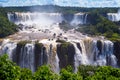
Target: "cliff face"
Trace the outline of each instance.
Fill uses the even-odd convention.
[[[98,51],[99,49],[98,55],[102,54],[102,42],[101,41],[97,41],[97,45]]]
[[[73,20],[74,16],[74,14],[64,14],[62,15],[65,21],[71,22]]]
[[[35,69],[36,71],[38,67],[42,65],[42,61],[41,61],[43,50],[42,51],[43,45],[44,44],[38,43],[36,44],[35,45],[35,52],[34,50],[35,54]]]
[[[115,41],[114,44],[114,53],[117,58],[117,63],[120,68],[120,42],[119,41]]]
[[[59,65],[61,69],[67,67],[69,65],[74,66],[74,58],[75,50],[73,45],[69,43],[65,44],[67,43],[65,43],[57,45],[57,52],[59,60],[60,60]]]

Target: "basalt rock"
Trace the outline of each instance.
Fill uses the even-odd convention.
[[[74,66],[74,58],[75,50],[73,45],[69,43],[65,43],[57,45],[57,53],[60,61],[59,64],[60,68],[64,68],[68,66],[69,65]]]
[[[116,41],[115,43],[114,41],[114,54],[117,58],[117,60],[118,58],[117,63],[120,68],[120,41]]]

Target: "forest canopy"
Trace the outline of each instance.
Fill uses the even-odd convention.
[[[32,72],[32,71],[26,68],[21,68],[14,63],[10,60],[9,61],[8,56],[9,55],[5,54],[1,56],[0,57],[0,79],[3,80],[27,80],[25,79],[30,80],[104,80],[102,79],[107,80],[120,80],[120,70],[119,68],[115,68],[108,66],[93,66],[89,65],[83,66],[85,65],[80,65],[78,68],[78,70],[75,74],[72,67],[70,66],[69,66],[66,68],[61,69],[60,73],[56,73],[51,70],[50,68],[51,67],[47,65],[39,66],[39,67],[36,72]]]

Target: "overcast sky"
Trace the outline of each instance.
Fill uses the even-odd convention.
[[[0,0],[0,5],[5,6],[21,6],[36,5],[43,5],[50,4],[64,6],[71,6],[86,7],[120,7],[120,0]]]

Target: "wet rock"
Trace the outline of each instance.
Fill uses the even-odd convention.
[[[118,58],[117,63],[120,68],[120,41],[115,41],[114,44],[114,54],[117,58],[117,60]]]
[[[60,60],[59,65],[61,69],[67,67],[68,65],[72,65],[70,66],[74,67],[74,58],[75,50],[73,45],[69,43],[61,43],[63,44],[58,44],[57,47],[57,52],[59,59]]]

